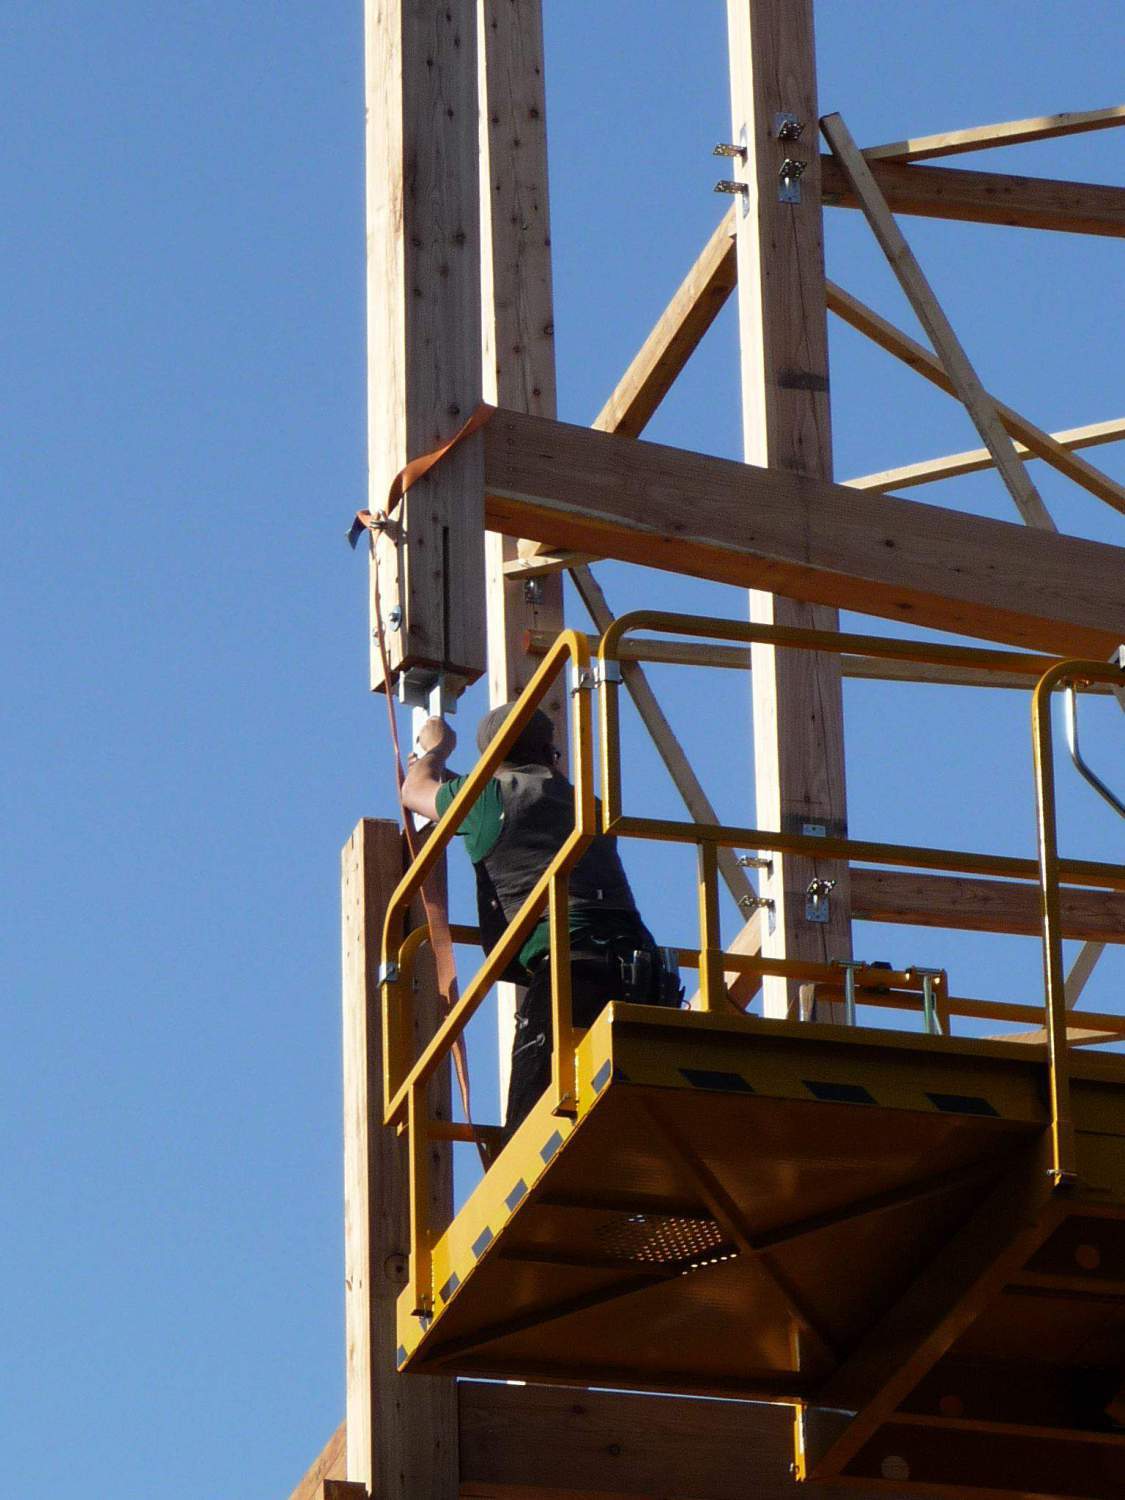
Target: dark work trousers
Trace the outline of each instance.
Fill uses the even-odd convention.
[[[550,963],[544,960],[534,974],[517,1012],[505,1127],[505,1140],[511,1136],[550,1083],[552,1046]],[[573,1025],[580,1029],[589,1028],[609,1001],[638,998],[628,994],[619,973],[603,954],[589,955],[573,950],[571,960]],[[645,996],[642,1003],[658,1003]]]

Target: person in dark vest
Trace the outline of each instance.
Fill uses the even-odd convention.
[[[462,822],[460,832],[476,872],[478,915],[483,949],[490,952],[574,827],[574,788],[559,771],[551,719],[538,709]],[[613,837],[598,834],[570,873],[569,900],[573,1016],[576,1027],[587,1028],[611,999],[678,1007],[683,993],[676,974],[641,919]],[[527,987],[518,1009],[504,1133],[511,1135],[550,1082],[552,1049],[550,1000],[549,923],[545,913],[502,978]],[[457,743],[453,729],[441,718],[430,718],[417,736],[421,754],[411,759],[403,788],[404,805],[421,816],[436,820],[446,811],[466,779],[447,770],[446,764]],[[490,711],[479,725],[476,743],[483,754],[514,706],[510,702]]]

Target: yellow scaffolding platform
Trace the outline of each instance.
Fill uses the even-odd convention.
[[[383,930],[384,1120],[408,1136],[411,1202],[410,1278],[397,1306],[400,1371],[687,1393],[785,1403],[795,1408],[794,1474],[803,1479],[913,1492],[1125,1500],[1125,1055],[1087,1052],[1069,1045],[1059,898],[1063,884],[1125,890],[1125,867],[1060,858],[1055,833],[1050,707],[1054,688],[1120,681],[1121,667],[638,612],[607,630],[593,666],[585,638],[563,633],[390,901]],[[818,650],[853,650],[1022,673],[1034,688],[1032,711],[1039,820],[1039,860],[631,817],[622,810],[617,659],[624,633],[639,626]],[[828,857],[1037,881],[1044,934],[1044,1045],[949,1036],[951,1018],[1035,1011],[955,998],[942,971],[790,962],[723,950],[718,923],[717,850],[807,848]],[[574,687],[575,830],[419,1056],[410,1039],[410,982],[423,931],[405,932],[406,907],[553,677],[569,659]],[[700,947],[678,951],[700,974],[699,1010],[681,1012],[613,1002],[583,1037],[572,1025],[566,910],[567,874],[596,831],[698,845]],[[428,1214],[430,1140],[474,1133],[428,1119],[427,1091],[437,1067],[546,906],[552,927],[552,1083],[449,1225],[432,1225]],[[801,980],[803,1000],[842,999],[850,1023],[861,1005],[922,1012],[925,1034],[752,1017],[732,1006],[724,978],[730,972]],[[602,808],[593,797],[593,693],[598,688]],[[1120,1016],[1089,1017],[1120,1040]]]

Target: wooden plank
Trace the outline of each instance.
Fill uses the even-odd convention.
[[[941,362],[994,461],[1020,513],[1028,524],[1053,531],[1053,522],[997,414],[966,353],[888,207],[870,170],[840,115],[832,114],[823,119],[820,126],[861,205],[869,224],[907,298],[931,340]]]
[[[290,1495],[290,1500],[316,1500],[326,1480],[344,1479],[346,1471],[346,1427],[342,1422],[317,1458],[307,1471]]]
[[[380,1500],[455,1499],[458,1490],[455,1382],[435,1377],[399,1377],[396,1368],[396,1299],[405,1281],[408,1248],[408,1184],[403,1141],[383,1126],[381,1001],[375,981],[385,906],[403,871],[402,836],[394,823],[364,819],[357,827],[342,854],[342,908],[347,1431],[347,1477],[368,1486]],[[431,1036],[437,1020],[437,998],[430,964],[422,969],[414,998],[416,1041]],[[452,1206],[451,1148],[434,1144],[431,1174],[434,1213],[448,1217]],[[431,1096],[431,1108],[448,1120],[448,1074]]]
[[[478,198],[477,33],[474,0],[453,0],[437,8],[412,0],[366,0],[368,409],[370,509],[384,510],[391,481],[407,461],[429,451],[455,433],[481,400],[480,298],[481,282]],[[404,498],[394,541],[381,540],[372,573],[378,565],[384,620],[395,605],[402,609],[401,625],[386,635],[392,671],[435,667],[472,680],[486,668],[481,443],[478,437],[464,443]],[[382,686],[382,665],[372,642],[372,686]]]
[[[861,301],[830,281],[827,287],[828,304],[831,311],[942,390],[956,396],[956,388],[940,362],[931,352]],[[1011,436],[1022,441],[1030,451],[1121,512],[1125,514],[1125,488],[996,398],[990,397],[1001,422]]]
[[[1033,885],[997,880],[927,874],[854,866],[852,870],[854,916],[872,921],[959,930],[999,932],[1039,937],[1042,931],[1038,889]],[[1125,943],[1125,894],[1070,887],[1061,892],[1063,937],[1091,943]]]
[[[783,1406],[542,1386],[460,1382],[461,1497],[483,1500],[657,1500],[670,1496],[684,1500],[791,1500],[796,1492],[792,1476],[791,1410]],[[825,1500],[836,1492],[811,1484],[800,1492],[804,1500]],[[858,1500],[873,1500],[861,1490],[848,1491]],[[894,1493],[880,1489],[881,1500],[896,1500]]]
[[[1000,173],[904,165],[896,162],[873,161],[863,152],[874,178],[893,213],[940,219],[1108,237],[1125,236],[1125,188],[1106,184],[1095,184]],[[822,167],[825,206],[855,209],[863,206],[845,174],[833,159],[825,156]]]
[[[846,487],[885,493],[985,471],[993,467],[992,457],[988,450],[982,448],[950,455],[842,481]],[[1052,440],[1068,451],[1114,442],[1125,437],[1125,418],[1107,421],[1064,430],[1050,434]],[[1025,444],[1017,442],[1015,446],[1017,454],[1026,459],[1039,458]]]
[[[779,138],[775,120],[786,111],[811,128],[818,115],[812,0],[728,0],[733,144],[747,143],[745,160],[734,168],[747,193],[735,210],[744,447],[747,462],[827,481],[832,472],[823,236],[818,154]],[[758,825],[798,832],[810,825],[838,835],[846,831],[842,688],[838,656],[755,647],[752,679],[755,787]],[[817,961],[851,955],[847,865],[774,854],[771,874],[761,882],[763,894],[775,903],[761,934],[764,954]],[[830,630],[838,628],[837,610],[800,591],[754,588],[750,600],[751,618],[758,622]],[[835,880],[827,924],[811,923],[805,919],[805,889],[815,877]],[[779,167],[790,153],[807,162],[798,203],[782,202],[778,187]],[[795,987],[773,975],[764,983],[765,1013],[787,1015]]]
[[[908,162],[1031,142],[1117,126],[1125,124],[1125,105],[1086,111],[1069,112],[973,127],[897,141],[866,148],[863,154],[869,161],[888,160]]]
[[[541,0],[480,0],[480,52],[481,212],[483,249],[483,388],[488,402],[546,417],[556,416],[556,381],[547,144],[547,112]],[[518,697],[537,665],[524,648],[529,629],[542,629],[555,638],[564,626],[563,580],[558,572],[542,576],[533,585],[506,572],[507,564],[518,559],[519,539],[488,531],[485,541],[489,704],[494,707]],[[506,1100],[519,990],[506,982],[498,986],[499,1099]],[[564,772],[567,767],[568,729],[565,674],[561,674],[540,705],[553,721]]]
[[[497,412],[485,429],[488,525],[579,551],[743,586],[763,586],[792,595],[952,632],[1062,654],[1107,658],[1125,636],[1124,550],[1112,546],[891,497],[863,494],[819,479],[748,465],[509,412]]]

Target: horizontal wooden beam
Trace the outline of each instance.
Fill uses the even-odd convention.
[[[989,687],[1031,692],[1036,682],[1025,673],[993,673],[982,669],[879,659],[853,655],[843,655],[843,676],[854,679],[877,680],[956,686]],[[747,671],[752,670],[752,653],[749,647],[664,638],[632,637],[621,642],[620,658],[629,661]],[[530,630],[525,635],[524,647],[531,656],[544,657],[556,642],[556,634],[545,630]],[[1113,692],[1109,684],[1093,684],[1085,691],[1108,696]],[[599,637],[591,634],[587,639],[592,651],[596,650]]]
[[[1125,236],[1125,187],[958,169],[913,166],[891,161],[873,161],[863,153],[892,212],[899,214],[1111,237]],[[821,158],[823,202],[830,207],[859,208],[859,202],[834,158],[826,154]]]
[[[1112,546],[890,497],[863,494],[826,481],[634,440],[507,411],[498,411],[485,428],[487,526],[560,547],[837,606],[937,629],[1063,654],[1105,658],[1125,636],[1124,550]]]
[[[849,488],[886,493],[989,470],[994,466],[992,456],[986,448],[979,448],[928,460],[842,481]],[[1125,437],[1125,417],[1064,430],[1050,434],[1054,441],[1070,452],[1117,441]],[[1032,452],[1025,444],[1017,442],[1015,448],[1020,457],[1036,460],[1040,455]]]
[[[863,154],[870,160],[916,161],[1036,141],[1119,126],[1125,123],[1125,104],[1091,111],[1069,112],[974,127],[902,140],[866,148]]]
[[[688,1500],[791,1500],[796,1492],[790,1468],[793,1452],[791,1409],[783,1406],[530,1385],[524,1387],[460,1381],[461,1496],[468,1500],[622,1500],[672,1496]],[[826,1500],[837,1492],[815,1484],[802,1488],[800,1500]],[[871,1491],[849,1490],[853,1500],[874,1500]],[[879,1486],[880,1500],[896,1500],[895,1493]]]
[[[926,874],[852,866],[853,914],[858,918],[879,922],[956,930],[1000,932],[1032,936],[1042,934],[1038,889],[1034,885],[998,880]],[[1063,936],[1071,940],[1125,944],[1125,893],[1068,887],[1061,892]]]

